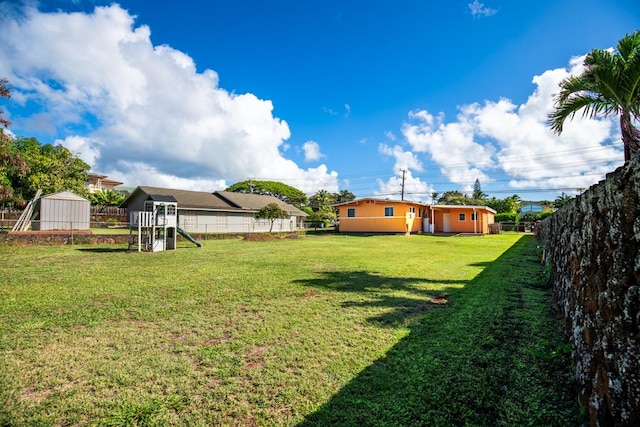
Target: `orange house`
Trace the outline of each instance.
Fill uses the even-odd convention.
[[[448,205],[430,205],[430,216],[431,232],[440,233],[464,233],[489,234],[489,225],[494,223],[494,218],[496,211],[486,206]]]
[[[333,205],[338,210],[339,232],[396,233],[415,233],[419,232],[434,233],[466,233],[489,234],[489,225],[494,223],[495,210],[484,206],[444,205],[432,205],[418,202],[366,198]]]
[[[423,219],[428,213],[429,205],[418,202],[376,199],[372,198],[366,198],[333,205],[338,210],[339,226],[339,232],[361,232],[384,233],[414,233],[422,230]]]

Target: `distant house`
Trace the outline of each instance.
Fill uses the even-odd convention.
[[[549,209],[543,203],[537,202],[524,202],[519,209],[519,213],[521,216],[526,215],[535,215]]]
[[[489,225],[494,223],[495,210],[484,206],[444,205],[434,205],[418,202],[365,198],[332,205],[338,210],[339,226],[339,232],[394,233],[414,233],[418,232],[435,233],[466,233],[489,234]]]
[[[88,179],[86,185],[89,193],[93,193],[99,190],[111,190],[124,183],[110,179],[105,175],[98,174],[89,172],[88,175]]]
[[[177,201],[178,225],[189,232],[229,233],[268,232],[271,225],[269,220],[257,220],[254,215],[263,207],[271,203],[276,203],[289,214],[288,218],[274,221],[272,232],[295,231],[302,227],[306,213],[291,205],[286,203],[275,197],[253,194],[246,194],[220,191],[212,193],[198,191],[182,190],[143,186],[138,186],[133,191],[121,205],[130,212],[144,210],[145,201],[153,199],[159,196],[171,196]]]

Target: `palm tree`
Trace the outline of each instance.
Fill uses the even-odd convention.
[[[323,189],[321,189],[309,198],[309,202],[314,211],[328,209],[331,204],[333,203],[334,199],[334,195]]]
[[[640,131],[633,126],[631,119],[638,120],[640,116],[640,29],[632,34],[628,34],[619,41],[615,52],[597,49],[592,50],[585,58],[584,64],[586,68],[580,75],[570,77],[560,82],[561,92],[555,96],[555,111],[549,115],[549,123],[552,130],[558,134],[562,133],[564,121],[568,118],[572,118],[581,109],[583,116],[595,117],[599,112],[607,116],[612,114],[619,115],[624,150],[625,162],[640,151]]]

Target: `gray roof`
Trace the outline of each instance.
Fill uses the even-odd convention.
[[[69,200],[75,200],[80,201],[89,202],[89,200],[71,191],[66,190],[66,191],[57,192],[42,196],[38,199],[48,199]]]
[[[190,209],[220,211],[244,211],[255,212],[270,203],[276,203],[284,210],[291,215],[304,217],[309,215],[292,205],[286,203],[276,197],[265,195],[237,193],[233,192],[219,191],[212,193],[197,191],[171,189],[145,186],[139,186],[133,191],[121,205],[121,207],[128,207],[128,200],[133,200],[141,192],[155,199],[160,196],[165,197],[173,197],[178,205],[178,209]]]
[[[148,195],[161,196],[172,196],[178,204],[178,208],[187,209],[224,210],[230,210],[231,206],[211,193],[198,191],[182,190],[143,186],[138,186],[120,206],[127,207],[127,203],[129,199],[133,199],[140,191]]]
[[[257,211],[270,203],[275,203],[288,213],[297,216],[308,216],[308,214],[294,206],[283,201],[273,196],[248,193],[242,193],[222,191],[217,191],[213,194],[239,208],[245,210]]]

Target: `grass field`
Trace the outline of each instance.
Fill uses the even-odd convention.
[[[200,249],[187,244],[174,251],[159,253],[129,253],[119,246],[0,247],[0,425],[313,425],[448,426],[577,425],[581,422],[572,385],[568,349],[560,340],[559,322],[553,315],[534,237],[504,234],[481,237],[389,236],[364,237],[329,235],[267,241],[210,240]]]

